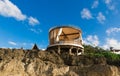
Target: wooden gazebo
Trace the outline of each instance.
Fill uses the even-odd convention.
[[[49,42],[50,42],[48,47],[49,49],[53,48],[57,48],[58,49],[58,53],[65,52],[60,49],[64,49],[68,48],[69,49],[69,53],[72,54],[80,55],[81,54],[84,52],[84,47],[82,45],[82,31],[80,29],[70,26],[58,26],[60,27],[55,27],[51,29],[50,28],[49,35]]]

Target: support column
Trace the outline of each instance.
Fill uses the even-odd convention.
[[[82,50],[81,54],[84,54],[84,49],[80,49]]]
[[[78,57],[78,52],[79,48],[77,48],[76,53],[77,51],[77,55]]]
[[[60,46],[58,46],[58,54],[60,54],[61,53]]]
[[[77,51],[77,55],[77,56],[82,54],[82,53],[82,49],[78,48]],[[81,52],[78,52],[80,49],[81,51]]]
[[[70,55],[73,55],[72,52],[73,47],[70,47],[69,52]]]

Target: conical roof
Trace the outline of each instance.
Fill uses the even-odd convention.
[[[32,49],[33,50],[39,50],[39,49],[35,43]]]

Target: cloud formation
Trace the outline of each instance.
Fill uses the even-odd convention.
[[[106,4],[110,4],[111,2],[111,0],[104,0]]]
[[[96,0],[93,2],[92,8],[91,6],[92,10],[93,8],[97,8],[99,4],[99,2],[100,1]]]
[[[86,8],[84,8],[81,12],[81,17],[84,19],[92,19],[93,18],[91,12]]]
[[[39,23],[39,22],[36,18],[30,17],[28,17],[24,14],[22,12],[18,7],[9,0],[0,0],[0,15],[6,17],[10,17],[14,18],[19,21],[23,21],[27,19],[28,19],[29,24],[31,25],[35,25]]]
[[[105,3],[109,10],[115,10],[115,5],[114,5],[112,0],[104,0]]]
[[[103,12],[99,12],[97,18],[96,16],[97,20],[101,23],[105,23],[103,22],[107,19],[106,18],[102,13]]]
[[[106,41],[105,45],[103,45],[104,50],[105,49],[110,49],[108,48],[112,47],[116,49],[120,49],[120,41],[117,40],[113,38],[107,38]]]
[[[41,33],[43,31],[40,29],[36,29],[33,28],[29,29],[29,30],[37,34]]]
[[[0,0],[0,15],[7,17],[12,17],[18,20],[25,20],[26,19],[26,15],[22,14],[21,10],[14,4],[9,0]]]
[[[33,26],[39,24],[40,23],[36,18],[30,17],[27,19],[29,20],[29,24]]]
[[[120,32],[120,28],[118,27],[113,27],[115,28],[110,28],[106,30],[107,35],[108,35]]]
[[[9,44],[13,45],[17,45],[18,44],[12,41],[8,41]]]
[[[84,44],[95,46],[98,46],[99,44],[99,40],[97,36],[98,35],[92,35],[94,36],[90,35],[88,36],[87,37],[84,41],[83,40]]]

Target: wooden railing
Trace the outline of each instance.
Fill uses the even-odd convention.
[[[56,44],[75,44],[82,45],[82,41],[60,41],[58,42],[54,43]]]

